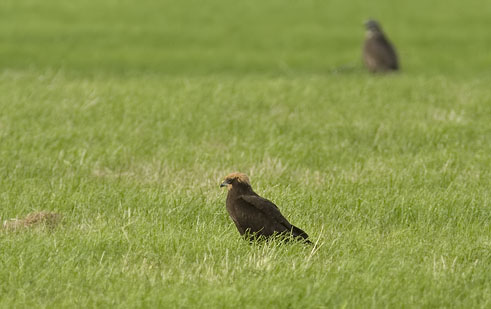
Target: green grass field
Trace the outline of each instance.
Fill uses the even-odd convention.
[[[45,209],[63,214],[63,222],[52,230],[39,228],[0,232],[0,308],[106,307],[189,308],[489,308],[491,304],[491,56],[491,1],[446,1],[292,1],[121,1],[1,0],[0,5],[0,215],[2,221]],[[218,187],[223,176],[233,171],[247,172],[257,193],[275,202],[291,222],[308,232],[316,246],[275,242],[250,244],[241,238],[225,210],[226,192]],[[403,72],[385,76],[368,75],[361,66],[362,22],[369,17],[378,18],[397,47]]]

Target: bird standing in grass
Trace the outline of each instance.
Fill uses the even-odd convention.
[[[228,193],[226,203],[226,208],[241,235],[244,235],[250,239],[257,237],[269,237],[275,235],[282,235],[300,240],[310,243],[308,236],[304,231],[289,223],[287,219],[283,216],[277,206],[269,200],[261,197],[252,190],[248,176],[242,173],[233,173],[226,176],[220,187],[228,187]]]
[[[378,22],[374,20],[368,20],[365,24],[366,32],[363,50],[363,59],[366,67],[372,72],[382,72],[397,71],[399,68],[398,58],[395,49],[388,39],[387,39]]]

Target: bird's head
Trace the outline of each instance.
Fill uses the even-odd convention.
[[[247,175],[243,173],[231,173],[225,177],[223,181],[220,185],[220,187],[227,187],[228,190],[230,190],[234,187],[243,186],[250,187],[250,183],[249,179]]]
[[[365,27],[368,32],[377,33],[381,33],[382,31],[382,30],[379,23],[376,20],[370,19],[364,23]]]

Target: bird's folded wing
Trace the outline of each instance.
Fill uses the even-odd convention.
[[[288,221],[281,213],[276,205],[270,201],[266,199],[259,196],[251,195],[242,195],[238,198],[242,199],[248,203],[264,213],[269,217],[273,219],[284,226],[288,229],[292,229],[292,225]]]
[[[377,38],[376,42],[373,42],[370,47],[371,48],[373,53],[377,55],[378,60],[389,66],[393,66],[397,65],[397,56],[395,50],[391,44],[385,37],[380,37],[382,38]]]

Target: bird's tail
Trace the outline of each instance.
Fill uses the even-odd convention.
[[[311,243],[309,239],[308,241],[308,237],[309,237],[307,233],[301,229],[293,225],[292,226],[292,235],[296,238],[303,238],[304,242],[309,243]]]

